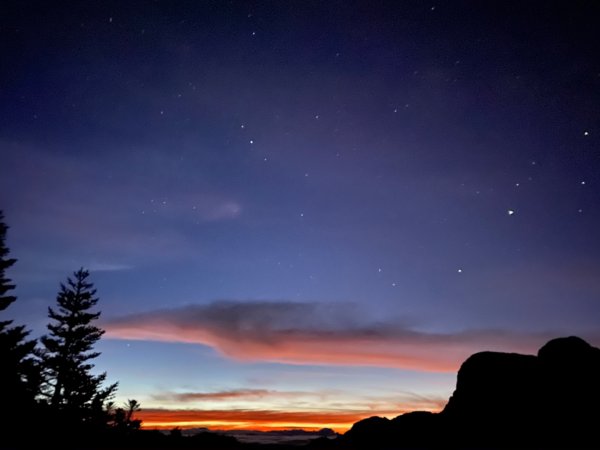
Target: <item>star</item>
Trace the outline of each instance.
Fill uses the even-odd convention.
[[[457,271],[458,273],[462,273],[463,271],[463,270],[459,268]]]
[[[589,136],[589,132],[588,131],[584,131],[583,135],[584,133],[584,136]]]
[[[255,142],[252,140],[250,140],[249,143],[252,144]]]
[[[508,211],[507,209],[507,213],[510,217],[511,216],[515,214],[515,211],[511,209],[509,209]]]

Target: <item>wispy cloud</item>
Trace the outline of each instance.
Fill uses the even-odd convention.
[[[270,396],[281,394],[277,392],[264,389],[240,389],[236,390],[232,390],[212,392],[191,392],[175,393],[173,392],[154,395],[153,398],[157,400],[173,400],[179,402],[190,402],[206,400],[216,401],[238,399],[258,399]]]
[[[104,262],[91,262],[91,263],[84,265],[88,270],[95,272],[105,272],[122,271],[134,269],[134,265],[116,263]]]
[[[0,147],[7,150],[0,171],[0,188],[14,192],[3,206],[9,213],[15,239],[27,240],[26,236],[44,236],[66,255],[89,261],[92,254],[102,262],[113,259],[129,264],[156,258],[177,258],[183,255],[193,254],[189,230],[200,224],[238,219],[243,211],[241,202],[231,195],[202,181],[202,176],[184,184],[170,172],[164,170],[170,163],[164,155],[154,155],[151,150],[144,152],[123,152],[122,165],[116,166],[110,156],[99,153],[93,157],[82,159],[78,156],[59,152],[49,152],[23,145],[8,145],[0,140]],[[102,263],[95,270],[123,270],[123,267]],[[22,173],[23,177],[11,178],[10,173]]]
[[[281,410],[312,408],[317,404],[321,410],[358,411],[370,411],[374,414],[378,414],[382,411],[393,411],[397,413],[416,410],[440,411],[448,400],[438,395],[427,395],[410,392],[400,391],[390,392],[385,395],[364,395],[360,393],[338,390],[297,391],[262,389],[247,389],[236,389],[208,392],[162,392],[152,395],[152,401],[151,406],[158,406],[176,409],[184,407],[194,408],[201,407],[205,409],[216,408],[222,408],[251,410],[258,409]]]
[[[109,338],[151,340],[201,344],[211,346],[224,355],[242,361],[265,361],[294,364],[349,365],[390,367],[430,371],[455,371],[463,360],[474,352],[484,350],[519,351],[534,352],[550,335],[526,335],[494,330],[477,330],[448,333],[438,333],[419,331],[393,319],[373,321],[367,311],[361,311],[339,304],[249,301],[219,301],[208,304],[186,306],[174,309],[166,309],[111,319],[104,324]]]

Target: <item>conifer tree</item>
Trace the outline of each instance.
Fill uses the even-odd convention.
[[[128,399],[123,408],[117,408],[114,413],[113,418],[113,425],[114,429],[121,433],[134,432],[138,431],[140,428],[142,420],[134,419],[134,414],[141,411],[141,406],[137,400],[133,399]]]
[[[98,301],[93,284],[88,281],[89,272],[82,268],[67,279],[66,285],[61,283],[57,299],[57,309],[49,308],[49,318],[53,320],[47,327],[50,333],[41,339],[43,346],[42,358],[47,380],[45,391],[51,408],[61,411],[70,421],[91,424],[106,424],[108,417],[105,405],[115,392],[118,383],[103,387],[106,376],[106,372],[95,376],[92,372],[94,366],[90,361],[101,354],[93,350],[94,346],[105,332],[92,323],[100,317],[100,312],[92,311]]]
[[[12,291],[15,287],[5,273],[6,270],[15,264],[16,259],[8,257],[9,253],[9,249],[6,245],[6,235],[8,227],[4,222],[4,216],[2,211],[0,211],[0,311],[4,310],[17,299],[14,295],[8,295],[9,291]],[[11,321],[0,321],[0,331],[2,331],[13,322]]]
[[[21,412],[30,409],[35,403],[35,397],[38,392],[40,384],[40,373],[34,353],[36,344],[35,340],[26,340],[30,333],[23,325],[12,326],[13,320],[0,320],[0,396],[7,405],[15,412]],[[0,210],[0,310],[2,314],[17,299],[11,292],[16,287],[7,276],[5,271],[15,264],[16,259],[9,257],[9,249],[6,244],[6,235],[8,227],[4,222],[4,216]]]

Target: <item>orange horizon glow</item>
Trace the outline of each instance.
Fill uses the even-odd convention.
[[[309,424],[289,423],[283,424],[239,422],[217,422],[211,421],[207,422],[203,421],[187,421],[185,422],[150,422],[141,424],[143,429],[152,430],[170,430],[174,428],[184,429],[205,428],[214,431],[229,431],[238,430],[263,432],[274,431],[299,430],[315,432],[327,427],[338,433],[343,434],[351,428],[354,422],[345,424]]]
[[[346,432],[354,423],[366,418],[377,415],[391,418],[408,411],[281,411],[259,410],[181,410],[149,409],[140,411],[135,417],[142,420],[142,427],[146,429],[171,429],[177,427],[182,429],[199,428],[207,428],[215,430],[239,430],[270,431],[294,429],[300,429],[308,431],[317,431],[324,428],[330,428],[339,433]]]

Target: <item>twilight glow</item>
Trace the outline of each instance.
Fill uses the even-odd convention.
[[[100,298],[102,338],[97,368],[119,383],[118,404],[135,397],[141,404],[145,428],[204,427],[225,429],[348,428],[354,421],[374,415],[392,417],[409,410],[440,411],[454,388],[456,370],[467,356],[482,349],[532,353],[553,336],[578,335],[597,347],[600,343],[600,140],[600,88],[598,6],[591,2],[421,2],[413,1],[231,2],[109,1],[101,2],[7,2],[0,15],[0,207],[9,226],[7,245],[18,262],[10,271],[19,298],[9,312],[37,336],[44,334],[48,306],[54,303],[59,283],[80,266],[88,268]]]

